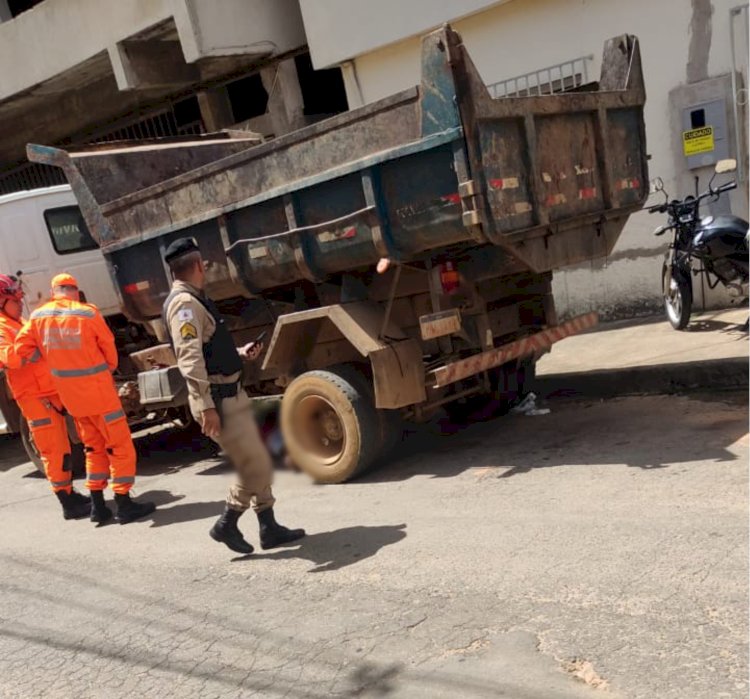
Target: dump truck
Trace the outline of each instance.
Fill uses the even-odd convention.
[[[319,482],[343,482],[362,472],[394,444],[402,419],[425,420],[442,406],[452,411],[489,395],[503,401],[522,391],[535,362],[554,342],[594,325],[596,314],[557,320],[551,284],[553,270],[609,255],[630,214],[641,208],[649,190],[643,111],[645,96],[638,40],[630,34],[605,42],[600,80],[563,93],[492,98],[457,33],[447,26],[423,38],[420,85],[264,143],[251,133],[227,132],[198,137],[98,144],[68,149],[29,144],[29,160],[63,168],[91,233],[102,249],[128,320],[146,331],[146,345],[128,354],[141,405],[162,409],[185,404],[185,391],[160,315],[171,282],[162,258],[166,246],[179,236],[195,237],[207,264],[207,293],[218,303],[239,346],[267,332],[263,360],[248,365],[242,380],[251,395],[281,394],[281,426],[289,455],[298,466]]]

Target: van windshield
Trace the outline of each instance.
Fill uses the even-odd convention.
[[[44,216],[55,251],[59,254],[69,254],[94,249],[98,247],[89,232],[78,206],[74,205],[45,210]]]

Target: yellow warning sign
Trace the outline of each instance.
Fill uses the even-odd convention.
[[[714,151],[714,130],[712,126],[707,126],[683,132],[683,148],[685,156],[691,156]]]

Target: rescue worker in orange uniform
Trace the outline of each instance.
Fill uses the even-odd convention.
[[[112,512],[105,504],[104,491],[110,478],[117,508],[116,521],[125,524],[148,515],[156,509],[153,503],[137,503],[130,498],[129,492],[135,480],[136,454],[131,435],[112,375],[119,362],[114,337],[95,305],[81,302],[76,278],[63,272],[52,279],[52,300],[36,309],[16,338],[16,351],[23,357],[30,357],[39,351],[46,360],[62,403],[74,419],[86,452],[87,487],[91,493],[91,520],[100,525],[112,518]]]
[[[90,512],[90,499],[75,491],[72,486],[71,449],[67,431],[64,408],[58,396],[46,363],[38,352],[23,360],[15,351],[14,345],[16,337],[22,326],[22,300],[24,295],[19,281],[13,276],[0,274],[0,366],[4,369],[11,392],[29,426],[32,437],[44,465],[46,475],[54,492],[61,503],[64,519],[78,519],[88,517]]]

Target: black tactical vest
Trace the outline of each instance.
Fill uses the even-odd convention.
[[[202,348],[203,355],[208,375],[218,375],[229,376],[242,371],[243,364],[232,337],[226,326],[225,322],[213,301],[205,296],[196,294],[186,289],[172,289],[164,303],[162,313],[162,318],[171,343],[174,349],[174,342],[167,319],[167,310],[174,297],[181,293],[188,293],[204,306],[215,321],[216,325],[215,331],[208,342],[203,343]]]

